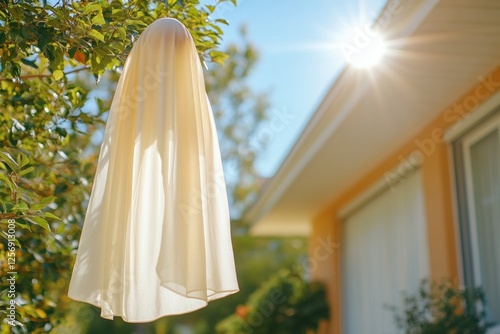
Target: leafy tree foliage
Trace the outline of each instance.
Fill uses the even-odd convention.
[[[64,78],[67,66],[75,66],[81,64],[97,75],[103,74],[106,69],[114,69],[123,63],[133,42],[144,29],[158,17],[175,17],[187,26],[194,38],[202,59],[221,61],[226,56],[216,49],[220,42],[222,31],[219,25],[228,23],[222,19],[211,21],[208,16],[215,11],[215,6],[208,5],[200,6],[199,1],[179,1],[175,0],[161,1],[72,1],[62,0],[53,5],[42,4],[37,1],[0,1],[0,19],[3,23],[0,33],[0,42],[2,46],[1,66],[5,78],[21,79],[23,65],[44,71],[48,70],[56,81]],[[47,60],[46,64],[37,64],[39,59]],[[225,1],[217,1],[217,5]]]
[[[98,95],[98,91],[112,89],[133,42],[148,25],[159,17],[174,17],[184,23],[193,35],[201,60],[208,65],[207,83],[217,116],[232,117],[234,121],[243,117],[232,114],[255,113],[245,130],[228,130],[223,127],[236,127],[234,122],[221,123],[221,142],[235,142],[227,145],[236,148],[244,133],[250,134],[252,127],[264,118],[265,97],[251,93],[242,81],[256,61],[256,51],[248,44],[242,48],[233,47],[228,49],[229,58],[225,66],[221,65],[228,55],[219,48],[224,20],[210,17],[224,1],[235,4],[236,0],[218,0],[212,5],[200,4],[198,0],[143,1],[136,0],[87,1],[0,1],[0,222],[2,241],[0,248],[1,285],[0,312],[2,320],[10,315],[7,309],[11,299],[8,295],[10,285],[6,272],[15,271],[16,307],[14,317],[15,327],[2,324],[2,333],[39,333],[43,332],[66,333],[83,332],[86,322],[95,317],[95,311],[79,303],[72,303],[66,295],[68,283],[96,167],[98,136],[103,131],[111,94]],[[244,155],[245,162],[240,161],[234,149],[224,151],[224,159],[229,156],[236,162],[237,178],[252,180],[239,167],[252,174],[250,158]],[[244,194],[233,202],[238,203],[248,192],[243,189],[252,183],[232,182],[231,194]],[[236,91],[226,91],[215,77],[225,71],[228,85],[235,84]],[[97,87],[88,81],[86,72],[103,81]],[[15,239],[9,237],[8,221],[15,221]],[[236,109],[237,101],[246,100],[246,107]],[[8,266],[11,259],[16,260],[12,267]]]
[[[209,68],[206,78],[209,96],[216,119],[219,126],[219,137],[223,139],[220,143],[226,174],[226,180],[230,193],[231,207],[233,216],[238,217],[247,205],[253,201],[257,189],[259,185],[255,178],[254,161],[259,148],[251,145],[251,138],[257,136],[259,125],[267,119],[267,111],[269,107],[268,96],[264,93],[252,91],[244,79],[250,74],[258,59],[258,53],[246,37],[246,29],[243,25],[241,31],[242,43],[229,45],[224,52],[228,57],[223,66],[215,64]]]

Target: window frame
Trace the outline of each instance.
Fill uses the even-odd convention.
[[[500,103],[497,103],[495,108],[491,109],[487,113],[482,109],[480,120],[476,118],[474,123],[468,125],[465,129],[461,129],[460,133],[455,135],[451,143],[455,193],[456,197],[456,205],[458,225],[462,272],[464,285],[474,287],[479,287],[482,283],[480,263],[480,254],[478,242],[477,227],[474,198],[472,193],[473,189],[472,170],[470,151],[471,146],[479,141],[496,129],[500,132]],[[498,324],[488,329],[487,334],[500,334],[500,324]]]

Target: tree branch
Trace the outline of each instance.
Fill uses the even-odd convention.
[[[52,73],[46,73],[46,74],[26,75],[18,77],[22,80],[34,79],[36,78],[51,77],[52,75]],[[66,75],[79,72],[85,70],[87,70],[91,67],[87,66],[82,66],[84,67],[77,68],[64,73]],[[16,79],[14,78],[0,78],[0,81],[13,81]]]
[[[0,220],[9,219],[14,219],[19,217],[16,214],[12,213],[0,213]]]

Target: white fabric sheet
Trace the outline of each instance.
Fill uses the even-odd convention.
[[[176,19],[158,19],[145,30],[135,44],[126,62],[114,96],[99,157],[98,166],[83,228],[68,295],[73,299],[100,306],[102,318],[110,319],[120,315],[126,322],[148,322],[163,316],[190,312],[203,307],[210,301],[221,298],[239,291],[231,242],[229,210],[217,136],[210,105],[206,94],[202,70],[193,40],[187,29]]]

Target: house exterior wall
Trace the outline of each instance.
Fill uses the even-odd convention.
[[[317,270],[312,270],[311,277],[326,283],[328,292],[328,298],[330,306],[330,321],[322,325],[320,333],[340,333],[341,319],[341,314],[339,305],[341,301],[339,291],[341,291],[341,276],[338,268],[340,268],[340,249],[336,247],[328,259],[319,265]],[[313,224],[309,245],[309,253],[310,257],[314,257],[314,251],[319,245],[319,241],[323,238],[329,238],[337,245],[340,243],[340,225],[331,214],[330,210],[315,220]]]
[[[430,279],[448,278],[460,283],[460,268],[461,262],[457,242],[456,220],[454,206],[454,191],[452,181],[452,169],[449,143],[444,141],[443,136],[448,129],[460,122],[465,116],[500,90],[500,67],[491,73],[478,77],[478,81],[471,84],[471,89],[439,114],[439,116],[418,134],[371,171],[322,211],[318,213],[312,224],[312,233],[310,239],[310,257],[314,259],[314,252],[322,244],[321,239],[329,238],[338,245],[342,243],[340,226],[339,211],[347,204],[359,196],[377,181],[385,178],[389,183],[395,177],[404,177],[404,163],[418,157],[422,174],[426,212],[430,271]],[[341,251],[338,247],[316,267],[312,266],[312,278],[325,282],[328,289],[328,296],[331,308],[331,320],[322,327],[321,333],[341,334],[342,309],[341,302],[342,286],[340,268]],[[398,175],[392,175],[396,166],[403,166]]]

